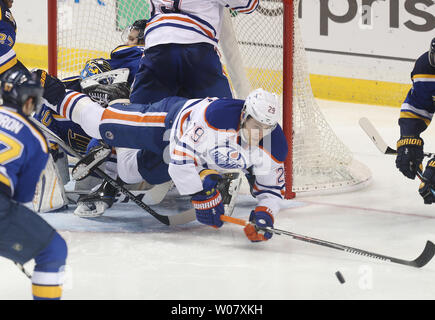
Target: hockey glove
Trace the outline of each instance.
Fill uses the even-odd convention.
[[[423,148],[424,142],[420,137],[416,136],[402,136],[397,143],[397,149],[396,166],[402,174],[411,179],[415,179],[416,174],[417,170],[421,170],[422,166],[423,154]]]
[[[41,85],[44,89],[43,98],[53,105],[56,106],[61,103],[66,93],[65,89],[65,85],[57,78],[49,75],[46,71],[40,69],[36,69],[38,70],[33,71],[38,77],[40,79]]]
[[[256,207],[256,209],[251,212],[249,219],[250,223],[244,228],[244,232],[250,241],[255,242],[266,241],[271,238],[273,234],[269,232],[262,230],[257,227],[273,227],[274,218],[270,212],[269,208],[265,207]]]
[[[428,162],[424,172],[423,175],[423,180],[419,187],[419,192],[422,197],[423,197],[425,205],[426,204],[431,204],[435,202],[435,195],[433,189],[435,185],[435,157]]]
[[[196,211],[196,216],[198,221],[204,224],[217,228],[221,227],[224,223],[220,220],[220,216],[225,213],[221,195],[217,187],[217,185],[222,176],[219,173],[213,170],[205,169],[200,172],[200,177],[203,184],[203,190],[192,196],[191,202]]]

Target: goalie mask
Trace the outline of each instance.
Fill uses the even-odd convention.
[[[81,79],[85,79],[91,76],[102,73],[112,70],[112,69],[108,61],[102,58],[97,58],[99,59],[92,59],[86,62],[85,66],[81,72],[80,75]]]
[[[105,108],[112,101],[120,99],[129,99],[130,92],[130,88],[127,82],[129,71],[126,67],[121,69],[117,69],[95,75],[82,80],[80,84],[84,93],[88,95],[92,100],[98,103]]]
[[[435,38],[433,38],[431,42],[428,54],[429,56],[429,62],[431,66],[435,68]]]

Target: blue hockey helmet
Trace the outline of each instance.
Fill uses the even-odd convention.
[[[435,38],[433,38],[431,42],[428,54],[429,56],[429,62],[433,68],[434,66],[435,68]]]
[[[81,79],[84,79],[91,76],[109,71],[113,70],[112,69],[109,63],[106,59],[100,58],[95,58],[97,59],[92,59],[86,62],[85,66],[81,72],[80,75]]]
[[[35,110],[37,113],[41,107],[43,92],[44,90],[36,73],[31,73],[24,69],[17,70],[9,69],[0,76],[0,94],[3,102],[20,110],[28,99],[28,98],[34,98]]]

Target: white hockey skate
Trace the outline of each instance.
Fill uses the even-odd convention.
[[[77,202],[77,207],[73,213],[78,216],[83,218],[87,218],[92,217],[92,218],[99,217],[104,214],[105,211],[113,205],[118,190],[105,180],[95,191],[90,194],[80,196]]]

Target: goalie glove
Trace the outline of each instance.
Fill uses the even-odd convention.
[[[423,151],[423,147],[424,143],[422,139],[418,136],[402,136],[397,143],[397,149],[396,166],[402,174],[411,179],[415,179],[416,174],[417,170],[421,170],[422,166],[422,161],[424,156]]]
[[[112,84],[105,85],[101,84],[97,84],[84,88],[83,91],[86,94],[94,101],[101,105],[102,107],[106,108],[110,102],[115,100],[122,99],[128,99],[130,94],[130,89],[126,83],[116,83]]]
[[[273,227],[274,220],[273,216],[268,208],[259,206],[254,209],[251,213],[249,219],[251,223],[247,225],[244,229],[245,234],[250,241],[255,242],[266,241],[272,237],[272,233],[262,230],[257,227]]]
[[[225,212],[221,194],[217,188],[217,185],[222,176],[217,171],[206,169],[200,172],[200,177],[203,184],[203,190],[193,195],[191,201],[194,208],[195,208],[197,220],[202,223],[217,228],[221,227],[223,223],[219,217]]]
[[[435,158],[432,158],[427,164],[425,170],[423,174],[423,180],[420,185],[419,188],[419,193],[422,197],[424,201],[425,204],[431,204],[435,202],[435,190],[434,192],[433,187],[435,184]]]

